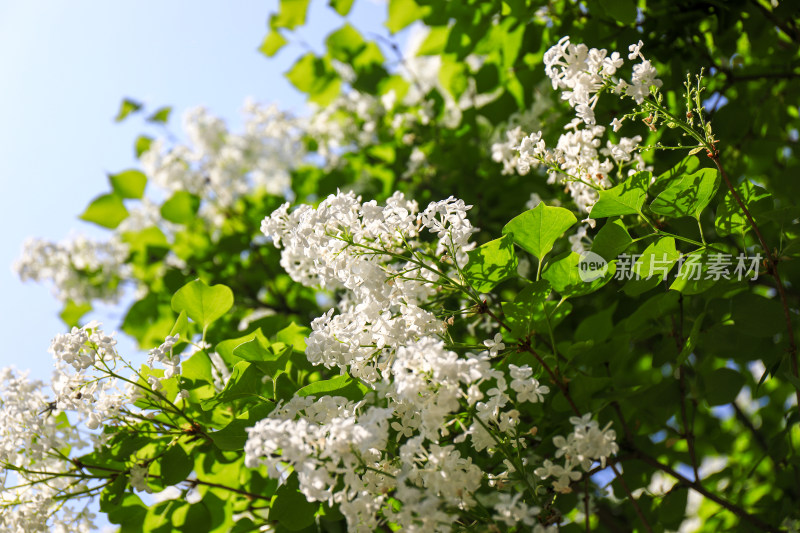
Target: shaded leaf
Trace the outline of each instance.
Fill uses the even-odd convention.
[[[745,382],[744,377],[737,371],[726,367],[713,370],[709,375],[704,376],[705,390],[705,400],[712,406],[728,404],[734,401]]]
[[[626,250],[633,241],[624,224],[620,219],[608,220],[597,234],[594,239],[592,244],[591,251],[602,257],[607,261],[613,261],[618,255]]]
[[[650,209],[655,213],[668,217],[699,216],[712,199],[719,185],[720,179],[719,173],[716,169],[704,168],[674,180],[650,203]]]
[[[590,211],[590,216],[594,219],[613,216],[617,216],[640,213],[645,201],[648,189],[652,176],[651,172],[639,172],[630,177],[623,183],[609,189],[599,191],[599,198]]]

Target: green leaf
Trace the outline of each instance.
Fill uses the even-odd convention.
[[[149,294],[131,306],[124,319],[122,326],[123,331],[137,339],[140,348],[148,350],[162,343],[174,324],[174,315],[168,303],[161,301],[157,295],[153,293]]]
[[[153,138],[145,135],[141,135],[136,138],[134,147],[135,149],[136,157],[140,158],[143,153],[147,152],[150,148],[153,142]]]
[[[453,99],[457,101],[469,86],[469,68],[467,64],[461,60],[454,54],[445,54],[441,56],[441,65],[438,72],[438,79],[442,87],[449,92]]]
[[[248,437],[246,429],[252,427],[259,421],[266,417],[274,409],[275,404],[269,402],[257,404],[244,413],[238,416],[221,430],[209,434],[217,448],[224,450],[234,451],[243,449]]]
[[[686,295],[700,294],[713,286],[717,282],[709,275],[708,268],[711,263],[710,258],[710,254],[707,249],[702,249],[691,253],[684,257],[679,270],[674,281],[670,286],[670,290],[676,290]]]
[[[511,334],[518,338],[524,338],[534,331],[547,331],[551,328],[555,328],[561,321],[568,316],[572,308],[569,302],[563,302],[548,300],[551,290],[549,282],[545,279],[529,284],[519,292],[513,303],[505,303],[503,307],[508,325],[511,327]]]
[[[193,470],[194,466],[194,461],[188,456],[183,448],[180,444],[175,444],[168,449],[161,458],[160,462],[161,474],[161,478],[165,485],[175,485],[185,480]]]
[[[204,381],[208,383],[212,383],[212,363],[207,353],[201,350],[197,352],[182,364],[182,378],[196,381]]]
[[[592,208],[590,214],[592,219],[640,213],[645,201],[648,189],[652,176],[651,172],[639,172],[628,178],[625,182],[610,189],[599,191],[599,199]]]
[[[568,252],[549,262],[542,273],[542,277],[550,282],[551,287],[563,297],[574,297],[588,294],[597,290],[613,278],[615,271],[615,262],[608,263],[606,268],[593,273],[585,281],[581,274],[581,264],[584,257],[574,252]]]
[[[306,327],[297,325],[293,321],[292,323],[275,334],[275,340],[283,343],[288,346],[292,346],[294,350],[301,352],[306,351],[306,339],[310,333],[310,329]]]
[[[421,6],[413,0],[389,0],[388,13],[388,17],[385,23],[386,28],[392,33],[396,33],[416,21],[426,16],[430,13],[431,9],[429,6]]]
[[[141,110],[143,106],[142,104],[138,102],[128,98],[126,98],[121,102],[119,110],[115,118],[116,123],[122,121],[131,114],[137,112]]]
[[[503,234],[511,234],[515,243],[542,261],[543,257],[551,251],[556,240],[569,228],[577,222],[576,217],[568,210],[563,208],[547,206],[542,201],[537,207],[525,212],[511,220],[503,229]]]
[[[108,519],[111,524],[121,524],[123,523],[138,526],[142,524],[147,514],[147,508],[139,497],[131,491],[124,494],[121,499],[117,507],[108,513]]]
[[[279,372],[284,370],[292,352],[291,346],[284,346],[277,351],[265,347],[266,341],[256,337],[237,346],[233,351],[233,355],[245,361],[255,364],[265,375],[276,378]],[[270,348],[282,346],[283,345],[275,345]]]
[[[190,531],[194,533],[204,533],[211,530],[211,514],[204,500],[196,503],[183,505],[177,508],[173,513],[171,519],[172,525],[179,531]]]
[[[685,341],[680,353],[679,354],[677,362],[678,366],[683,365],[691,354],[693,353],[700,335],[702,324],[707,313],[701,312],[694,321],[691,331]]]
[[[188,325],[186,311],[182,310],[176,320],[175,324],[171,330],[168,336],[172,336],[176,334],[185,334],[186,329]]]
[[[681,176],[692,173],[699,169],[701,165],[701,161],[694,155],[689,155],[676,164],[669,170],[661,174],[657,177],[655,182],[651,187],[651,193],[657,195],[670,183]]]
[[[575,341],[581,342],[590,340],[596,343],[604,342],[611,334],[613,327],[613,315],[618,303],[615,301],[606,309],[586,318],[581,321],[575,331],[574,337]]]
[[[744,234],[750,231],[751,227],[743,211],[729,190],[724,197],[717,210],[715,222],[715,228],[719,236],[726,236],[732,234]],[[769,212],[773,207],[772,195],[761,187],[753,184],[746,180],[735,188],[745,206],[753,217]]]
[[[310,0],[280,0],[279,13],[271,18],[270,23],[271,28],[285,28],[291,30],[299,26],[304,25],[306,21],[307,11]]]
[[[182,388],[189,390],[189,402],[201,402],[214,396],[216,392],[214,385],[212,371],[212,363],[208,355],[205,351],[198,351],[182,364],[181,368],[182,382]]]
[[[319,503],[311,503],[307,501],[303,494],[299,492],[299,485],[296,474],[292,474],[284,485],[279,487],[273,500],[270,509],[270,521],[276,521],[288,529],[294,531],[302,529],[312,525],[315,521],[315,515],[319,507]]]
[[[197,279],[186,284],[173,295],[171,303],[173,310],[177,312],[185,311],[189,318],[202,326],[204,330],[213,322],[224,315],[232,308],[234,300],[232,291],[227,286],[220,284],[209,287],[203,280]]]
[[[450,26],[435,26],[430,28],[427,36],[417,51],[417,56],[437,55],[442,53],[445,49],[450,31]]]
[[[142,198],[148,178],[141,172],[137,170],[126,170],[116,174],[109,174],[108,178],[114,191],[122,198],[137,199]]]
[[[168,122],[172,109],[169,105],[158,109],[147,118],[148,122],[165,124]]]
[[[633,241],[624,224],[620,219],[608,220],[594,238],[591,251],[602,257],[607,261],[613,261],[618,255],[626,250]]]
[[[267,57],[273,57],[282,47],[286,45],[288,41],[284,38],[278,30],[272,29],[264,38],[258,50]]]
[[[90,222],[109,229],[114,229],[124,220],[128,217],[129,213],[125,207],[121,197],[115,193],[101,195],[95,198],[89,205],[79,218],[85,221]]]
[[[518,262],[514,249],[512,235],[506,234],[501,238],[486,243],[468,253],[469,261],[464,270],[465,278],[475,290],[481,293],[489,292],[497,285],[506,279],[516,276],[516,270]]]
[[[704,376],[705,392],[705,398],[710,406],[724,405],[734,401],[745,382],[745,378],[737,371],[731,368],[723,367],[715,370],[708,375]]]
[[[265,345],[269,345],[269,341],[264,336],[260,329],[259,329],[241,337],[219,341],[215,347],[217,353],[219,354],[229,367],[243,360],[242,359],[233,355],[234,350],[240,345],[255,338],[261,338]]]
[[[771,337],[780,332],[785,332],[786,328],[785,316],[780,302],[776,299],[767,298],[748,292],[737,295],[733,300],[731,308],[732,316],[739,332],[756,337]]]
[[[245,361],[240,361],[234,365],[229,378],[223,391],[216,396],[203,401],[201,405],[204,410],[209,410],[220,404],[225,404],[241,400],[254,400],[259,403],[272,402],[265,394],[271,397],[272,382],[263,383],[264,374],[255,365]]]
[[[634,23],[636,19],[637,13],[636,5],[634,0],[599,0],[600,4],[608,16],[623,25],[630,25]]]
[[[323,106],[329,104],[340,93],[341,80],[327,59],[317,57],[312,53],[308,53],[299,59],[286,74],[287,79],[300,91],[309,95],[309,100]]]
[[[101,511],[107,513],[116,508],[121,501],[125,492],[129,479],[126,474],[118,474],[114,481],[103,490],[99,503]]]
[[[354,380],[348,375],[341,375],[331,379],[317,381],[306,386],[297,391],[296,395],[300,397],[310,396],[314,396],[318,398],[322,396],[341,396],[354,401],[360,401],[368,389],[358,381]]]
[[[185,191],[178,191],[161,206],[160,213],[165,220],[179,224],[185,224],[191,222],[195,217],[200,205],[200,198],[192,194]]]
[[[327,37],[325,42],[331,57],[338,60],[347,62],[351,61],[365,49],[366,43],[362,36],[352,25],[345,23],[342,27],[332,33]]]
[[[344,17],[350,12],[354,0],[329,0],[328,4],[332,8],[340,15]]]
[[[650,203],[650,208],[653,212],[664,216],[676,218],[686,216],[698,217],[712,199],[719,185],[720,179],[719,173],[716,169],[704,168],[674,180]]]
[[[87,303],[77,304],[71,300],[68,300],[65,304],[59,316],[67,327],[78,327],[81,318],[87,313],[92,310],[92,305]]]
[[[658,523],[671,530],[678,530],[685,518],[688,495],[688,488],[677,486],[670,490],[662,500],[658,508]]]

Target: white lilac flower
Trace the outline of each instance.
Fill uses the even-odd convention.
[[[522,499],[523,493],[512,494],[508,493],[502,493],[498,495],[498,502],[494,504],[494,519],[503,522],[509,527],[515,527],[521,524],[530,527],[537,523],[537,516],[541,511],[540,507],[532,506],[528,506]]]
[[[629,46],[629,52],[628,59],[633,60],[641,56],[641,49],[643,45],[643,41],[639,40],[637,44],[633,44]]]
[[[490,357],[494,357],[506,347],[503,341],[503,337],[501,333],[498,333],[494,335],[493,339],[488,339],[482,342],[487,348],[489,352]]]
[[[509,368],[512,379],[510,386],[516,393],[517,402],[525,402],[538,403],[543,401],[544,395],[550,392],[549,386],[541,385],[538,380],[532,377],[532,368],[528,365],[524,365],[519,367],[510,363]]]

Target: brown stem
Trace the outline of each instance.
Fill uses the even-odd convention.
[[[665,472],[685,486],[691,488],[700,494],[721,506],[734,514],[743,520],[764,531],[779,532],[779,529],[764,522],[758,518],[750,514],[740,507],[720,497],[704,488],[699,482],[690,480],[663,463],[639,450],[634,449],[635,456],[640,460],[659,470]]]
[[[510,332],[511,328],[490,309],[485,299],[478,307],[479,313],[483,313],[487,314],[499,324],[503,328]]]
[[[620,473],[612,463],[610,467],[626,493],[645,529],[649,533],[653,533],[652,529],[646,519],[642,511],[624,479],[622,477]]]
[[[584,480],[584,495],[585,517],[585,529],[587,533],[591,532],[590,525],[590,519],[589,496],[589,479],[587,475]]]
[[[757,237],[769,263],[770,271],[775,280],[777,289],[783,309],[788,334],[790,366],[794,377],[800,379],[800,373],[798,372],[797,349],[788,301],[785,289],[779,273],[776,259],[768,246],[755,221],[721,165],[718,152],[713,152],[710,157],[714,162],[733,197],[745,215],[751,227],[754,231]],[[797,407],[800,411],[800,389],[795,387],[795,393],[797,401]]]

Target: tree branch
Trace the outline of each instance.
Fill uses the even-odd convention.
[[[781,531],[776,527],[772,526],[747,512],[742,508],[705,489],[699,482],[690,480],[663,463],[639,450],[634,448],[633,450],[635,457],[653,467],[666,473],[677,480],[683,485],[691,488],[700,494],[736,515],[740,518],[763,531],[776,532]]]

